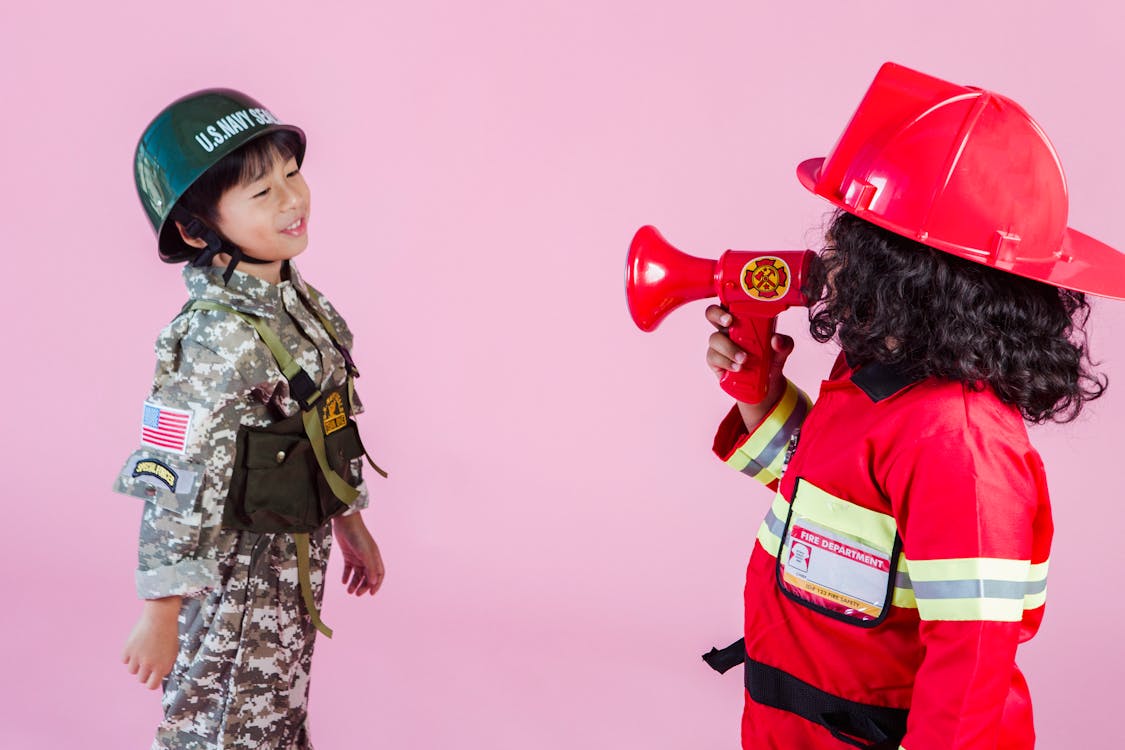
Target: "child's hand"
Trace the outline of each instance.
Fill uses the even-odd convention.
[[[333,519],[333,529],[335,537],[344,557],[345,565],[343,573],[342,582],[348,585],[347,592],[359,596],[366,593],[373,594],[380,588],[386,573],[378,546],[366,527],[361,515],[358,513],[346,516],[340,516]]]
[[[725,330],[733,322],[730,313],[721,306],[710,304],[705,313],[707,320],[718,330],[710,335],[706,361],[718,378],[726,371],[739,372],[746,366],[755,366],[753,362],[747,363],[748,354],[731,341]],[[777,403],[785,392],[786,380],[783,374],[784,364],[795,346],[792,338],[782,334],[774,334],[770,341],[774,354],[770,365],[769,384],[766,396],[759,404],[736,402],[748,429],[754,429]]]
[[[128,638],[123,651],[123,660],[131,674],[138,675],[138,679],[150,690],[155,690],[174,665],[178,649],[178,617],[182,601],[182,597],[174,596],[146,601],[141,615]]]

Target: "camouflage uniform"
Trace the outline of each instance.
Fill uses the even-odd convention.
[[[261,534],[222,529],[223,509],[235,456],[235,437],[240,425],[263,426],[299,410],[273,357],[250,325],[232,313],[194,310],[173,320],[155,344],[158,361],[150,403],[191,413],[185,451],[163,450],[145,444],[127,460],[114,489],[145,499],[139,542],[138,593],[143,598],[184,596],[179,619],[179,656],[164,685],[164,719],[158,729],[153,750],[250,748],[286,750],[312,748],[305,723],[309,676],[315,633],[300,594],[295,543],[290,534]],[[311,292],[291,265],[289,280],[274,285],[238,271],[225,286],[219,268],[185,268],[184,275],[191,299],[212,300],[265,319],[295,360],[321,388],[342,384],[346,378],[345,361],[309,307],[317,304],[348,348],[353,343],[345,323],[322,297]],[[311,582],[319,607],[331,538],[327,525],[310,535]],[[350,514],[367,505],[366,489],[363,483]],[[156,466],[160,479],[144,470]]]

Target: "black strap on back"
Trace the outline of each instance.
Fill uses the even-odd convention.
[[[792,713],[823,727],[841,742],[865,750],[897,750],[906,732],[908,710],[871,705],[848,700],[823,691],[779,669],[747,658],[744,638],[722,649],[713,648],[701,658],[721,675],[741,663],[745,664],[744,684],[754,702]]]
[[[740,639],[734,643],[722,649],[713,648],[706,654],[702,655],[702,659],[713,669],[723,675],[733,667],[743,664],[746,658],[745,645],[744,639]]]
[[[779,669],[747,658],[746,662],[745,685],[752,699],[758,703],[790,712],[825,728],[840,742],[865,750],[897,750],[906,732],[908,710],[866,704],[848,700],[823,691]]]

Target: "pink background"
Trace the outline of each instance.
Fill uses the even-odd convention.
[[[312,700],[312,731],[320,748],[735,748],[741,700],[740,677],[712,675],[697,655],[739,636],[743,568],[769,495],[709,456],[712,429],[729,404],[701,360],[708,331],[700,303],[670,318],[655,335],[640,334],[627,317],[622,291],[623,256],[635,228],[652,222],[684,250],[713,257],[726,248],[794,249],[816,241],[828,207],[799,188],[793,167],[830,149],[881,62],[891,59],[949,79],[996,89],[1024,104],[1056,142],[1071,181],[1073,226],[1125,249],[1121,24],[1118,3],[1032,2],[855,3],[417,0],[410,3],[162,3],[23,3],[4,9],[1,47],[4,239],[3,483],[6,497],[0,743],[5,748],[145,748],[159,715],[158,695],[140,689],[117,662],[123,640],[139,609],[131,584],[139,506],[108,487],[132,447],[153,364],[151,341],[184,299],[177,268],[162,265],[133,191],[130,156],[140,129],[167,101],[195,89],[219,85],[245,89],[309,133],[306,173],[315,197],[310,249],[299,265],[339,305],[357,332],[366,441],[392,478],[376,484],[370,519],[389,566],[386,588],[375,599],[350,600],[334,584],[324,611],[337,636],[319,643]],[[1097,301],[1092,323],[1094,351],[1117,386],[1074,425],[1032,430],[1050,471],[1057,526],[1048,614],[1040,637],[1020,650],[1036,703],[1041,748],[1099,746],[1120,736],[1122,494],[1120,426],[1125,415],[1125,305]],[[780,323],[799,340],[790,375],[813,391],[833,352],[808,340],[802,310]]]

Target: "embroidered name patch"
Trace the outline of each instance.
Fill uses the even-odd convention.
[[[136,462],[132,471],[133,478],[144,476],[153,477],[165,485],[170,491],[175,492],[179,477],[175,471],[163,463],[154,459],[144,459]]]
[[[191,411],[170,408],[151,402],[145,401],[141,429],[141,441],[143,445],[178,454],[186,454],[186,446],[193,416]]]
[[[323,409],[323,423],[325,435],[328,435],[346,426],[347,420],[342,397],[339,392],[333,392],[326,399]]]

